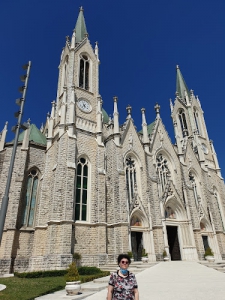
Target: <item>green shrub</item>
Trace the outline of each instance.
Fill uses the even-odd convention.
[[[133,258],[133,253],[130,251],[128,252],[127,253],[130,259]]]
[[[167,257],[167,253],[165,249],[163,252],[163,257]]]
[[[34,278],[53,277],[57,277],[64,276],[66,275],[68,271],[66,270],[51,270],[47,271],[43,271],[29,272],[25,272],[21,273],[17,272],[14,273],[14,276],[20,278]],[[97,274],[98,275],[104,273],[103,271],[96,267],[92,267],[84,266],[82,267],[78,267],[78,273],[81,275],[93,275]],[[106,275],[103,274],[102,276],[106,276],[110,274],[107,273]]]
[[[73,254],[73,259],[77,261],[77,260],[81,260],[82,258],[81,254],[76,252]]]
[[[102,272],[99,268],[95,267],[81,266],[83,267],[78,267],[78,271],[80,275],[91,275],[98,274]]]
[[[98,274],[88,275],[81,275],[81,279],[80,277],[81,283],[90,282],[88,281],[93,281],[95,279],[103,277],[110,275],[110,272],[108,271],[102,271],[102,272]]]
[[[147,256],[147,252],[146,254],[144,247],[142,250],[142,257],[146,257]]]
[[[79,281],[79,274],[77,269],[76,264],[77,263],[73,262],[69,265],[69,268],[67,270],[67,274],[65,276],[66,281],[69,282],[75,281]]]
[[[14,273],[14,276],[21,278],[36,278],[49,277],[53,277],[64,276],[67,272],[67,270],[52,270],[50,271],[43,271],[29,272],[25,272],[21,273],[17,272]]]
[[[214,254],[212,251],[212,250],[209,246],[205,251],[204,257],[209,256],[213,256]]]

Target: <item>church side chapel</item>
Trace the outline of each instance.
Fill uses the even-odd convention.
[[[225,259],[225,187],[213,143],[209,138],[200,101],[188,87],[178,65],[176,69],[176,101],[169,101],[176,143],[172,144],[160,115],[160,104],[155,104],[155,120],[146,120],[145,108],[139,109],[142,116],[142,130],[138,133],[132,115],[132,108],[128,104],[126,120],[119,120],[119,104],[117,96],[112,99],[113,117],[111,119],[103,108],[103,102],[99,92],[99,65],[100,61],[98,43],[93,49],[90,43],[84,17],[84,12],[81,7],[71,39],[67,38],[61,56],[56,100],[51,103],[52,107],[45,124],[40,130],[33,124],[20,134],[9,196],[9,203],[0,250],[0,274],[41,270],[66,269],[72,260],[73,253],[77,252],[82,255],[81,265],[99,266],[116,261],[118,254],[132,251],[135,260],[140,261],[144,250],[151,262],[162,260],[164,249],[171,260],[194,261],[203,260],[206,248],[211,247],[216,260]],[[13,143],[6,142],[7,124],[3,128],[0,137],[0,202],[4,194]]]

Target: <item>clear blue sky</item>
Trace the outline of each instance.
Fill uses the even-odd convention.
[[[29,60],[33,61],[23,121],[29,119],[39,127],[46,119],[46,114],[51,108],[51,101],[55,99],[57,87],[59,61],[62,48],[65,44],[65,35],[71,36],[78,14],[80,5],[84,6],[84,13],[90,40],[93,46],[95,41],[99,41],[100,57],[100,90],[104,103],[104,108],[111,115],[113,111],[113,96],[117,94],[119,101],[120,123],[124,122],[126,115],[126,107],[129,103],[133,109],[132,116],[138,129],[141,129],[141,108],[145,106],[146,110],[147,123],[151,123],[155,117],[154,106],[157,101],[161,107],[161,116],[173,142],[174,140],[172,121],[170,117],[169,98],[175,99],[176,79],[175,67],[178,63],[189,88],[194,90],[195,95],[199,96],[205,115],[209,136],[213,141],[223,174],[225,174],[224,137],[225,119],[224,115],[225,107],[224,85],[225,81],[225,1],[197,0],[160,0],[156,1],[148,0],[98,0],[94,1],[50,0],[9,0],[0,2],[0,38],[1,42],[0,63],[1,68],[0,75],[1,94],[0,99],[0,132],[4,125],[5,121],[9,121],[8,140],[13,139],[13,134],[9,131],[15,123],[14,112],[18,110],[14,100],[20,96],[18,89],[20,82],[19,76],[23,73],[21,66]]]

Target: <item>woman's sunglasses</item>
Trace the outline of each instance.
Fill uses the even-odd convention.
[[[121,263],[124,264],[129,264],[129,262],[127,261],[122,260]]]

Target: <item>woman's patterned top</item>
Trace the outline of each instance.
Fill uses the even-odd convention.
[[[134,274],[128,271],[128,275],[125,277],[120,276],[118,272],[120,271],[118,271],[115,273],[110,274],[109,285],[111,285],[114,287],[113,291],[113,295],[112,300],[134,300],[134,289],[138,287],[137,284],[136,278]]]

